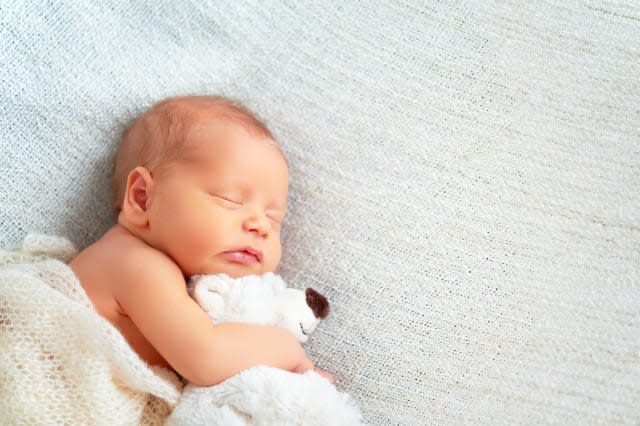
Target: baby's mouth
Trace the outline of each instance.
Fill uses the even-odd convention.
[[[251,264],[260,263],[262,260],[262,253],[258,250],[254,249],[250,247],[247,247],[229,251],[223,253],[224,257],[228,260],[235,263],[246,264]]]

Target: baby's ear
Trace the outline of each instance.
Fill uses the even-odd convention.
[[[145,227],[148,223],[147,210],[149,201],[153,187],[153,179],[150,173],[145,167],[139,166],[130,172],[127,178],[127,184],[122,207],[122,213],[127,221],[132,225],[138,227]]]

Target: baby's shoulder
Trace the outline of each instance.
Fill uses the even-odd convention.
[[[186,285],[184,277],[178,265],[166,254],[134,236],[121,232],[114,231],[106,234],[100,248],[103,253],[108,253],[105,265],[109,270],[105,271],[114,279],[113,284],[121,289],[129,290],[135,287],[152,285],[157,287],[162,285],[182,287]]]
[[[129,245],[118,252],[119,261],[113,262],[121,267],[122,279],[135,283],[143,283],[151,281],[155,283],[179,284],[181,286],[185,285],[184,277],[178,265],[167,255],[161,251],[141,242],[142,243]]]

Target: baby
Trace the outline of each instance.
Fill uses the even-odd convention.
[[[185,282],[191,275],[223,273],[234,277],[275,271],[281,256],[280,228],[287,208],[288,178],[287,161],[266,126],[244,107],[225,98],[209,96],[173,98],[160,102],[136,119],[125,133],[117,153],[113,186],[115,206],[118,213],[117,224],[69,263],[98,312],[120,330],[134,350],[149,364],[170,367],[191,383],[202,386],[214,385],[252,366],[264,365],[302,373],[314,367],[295,337],[282,328],[232,323],[212,324],[208,316],[188,295]],[[331,381],[331,374],[317,370]]]

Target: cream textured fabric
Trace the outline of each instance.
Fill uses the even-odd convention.
[[[283,275],[293,287],[314,287],[330,299],[333,314],[320,325],[308,347],[310,356],[337,376],[338,387],[354,396],[370,424],[640,424],[640,102],[640,6],[633,0],[611,2],[570,0],[562,2],[472,1],[301,2],[225,1],[115,1],[110,2],[0,3],[0,243],[11,246],[31,231],[67,236],[80,248],[99,236],[110,224],[108,185],[111,161],[118,134],[130,119],[161,97],[185,93],[219,93],[239,98],[268,121],[291,164],[291,204],[284,234]]]
[[[96,312],[70,268],[63,262],[71,259],[74,252],[68,241],[50,237],[27,236],[21,250],[13,252],[0,251],[0,373],[0,423],[33,425],[48,424],[86,425],[94,424],[115,425],[145,424],[150,425],[160,424],[177,402],[180,395],[180,382],[174,374],[162,369],[151,370],[129,346],[123,336],[106,320]]]

